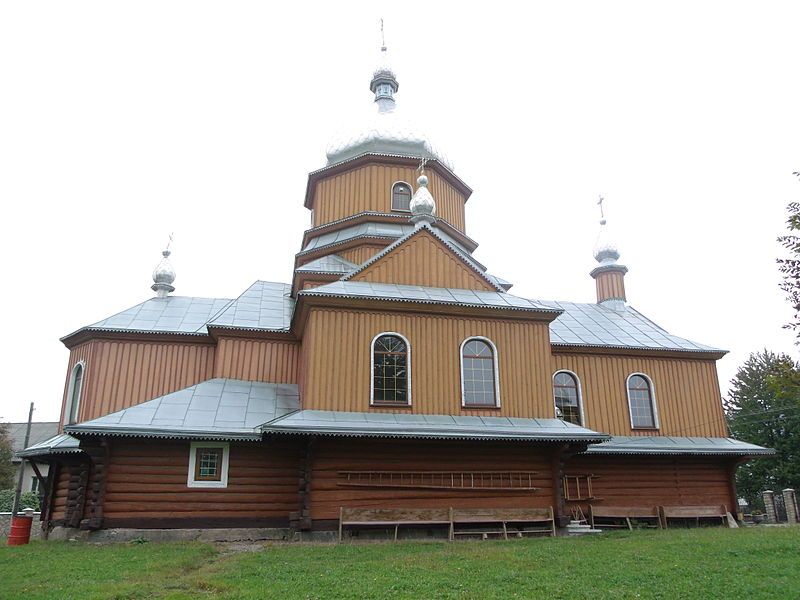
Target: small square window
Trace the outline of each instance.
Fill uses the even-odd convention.
[[[229,444],[225,442],[191,442],[190,447],[187,486],[197,488],[227,488],[229,461]]]

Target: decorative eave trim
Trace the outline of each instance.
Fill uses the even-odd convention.
[[[581,344],[557,342],[550,342],[553,353],[567,353],[614,354],[629,355],[632,350],[639,356],[649,354],[662,357],[670,355],[677,355],[683,358],[694,355],[705,360],[722,358],[729,352],[725,350],[713,349],[706,350],[671,348],[659,348],[640,346],[607,345],[599,344]]]
[[[184,332],[107,328],[86,326],[59,339],[69,350],[80,344],[95,339],[128,339],[132,341],[159,341],[195,343],[214,343],[207,332]]]
[[[221,338],[267,339],[291,342],[298,342],[290,328],[280,329],[267,329],[251,328],[222,325],[209,326],[209,333],[216,342]]]
[[[271,427],[265,427],[263,432],[271,434],[296,435],[320,435],[324,436],[360,438],[425,439],[488,441],[516,441],[539,442],[569,442],[600,443],[610,438],[603,434],[580,436],[575,435],[557,436],[544,436],[513,434],[489,434],[441,433],[368,431],[347,431],[332,429],[310,428],[303,428],[283,429]]]
[[[149,429],[109,428],[90,428],[78,426],[67,426],[64,431],[77,437],[84,436],[102,436],[182,440],[186,439],[195,440],[246,441],[260,441],[263,437],[259,432],[247,433],[221,432],[160,430],[156,428]]]
[[[357,167],[372,163],[381,164],[401,164],[414,167],[419,165],[419,157],[405,155],[385,153],[372,153],[368,152],[357,156],[340,161],[309,173],[305,197],[304,206],[310,210],[313,199],[312,191],[317,182],[322,179]],[[431,158],[426,163],[426,167],[435,171],[465,196],[465,203],[472,194],[472,189],[451,170],[437,159]]]
[[[424,224],[399,239],[361,265],[355,270],[341,277],[340,280],[345,281],[351,280],[355,276],[361,273],[386,256],[394,250],[409,241],[415,236],[421,232],[425,231],[430,234],[443,245],[465,265],[475,273],[493,289],[498,292],[505,293],[505,289],[494,281],[488,278],[484,272],[480,270],[477,266],[465,258],[462,253],[451,244],[436,233],[434,229],[426,224]]]
[[[637,448],[625,449],[606,449],[599,447],[590,447],[583,453],[589,455],[648,455],[677,456],[768,456],[776,454],[776,450],[769,448],[756,449],[748,450],[690,450],[648,449]]]
[[[407,213],[402,214],[365,211],[305,230],[303,234],[302,246],[305,247],[310,239],[327,232],[342,229],[348,226],[360,224],[362,222],[388,222],[409,223],[411,216]],[[455,238],[467,248],[469,252],[474,252],[479,244],[460,230],[443,218],[437,218],[436,223],[450,235]]]

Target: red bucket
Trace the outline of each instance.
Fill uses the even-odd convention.
[[[33,520],[32,516],[19,515],[12,517],[10,532],[8,539],[8,545],[12,546],[28,544],[30,540],[31,529]]]

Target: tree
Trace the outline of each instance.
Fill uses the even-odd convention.
[[[800,484],[800,364],[794,362],[789,356],[764,350],[750,355],[747,361],[741,366],[732,382],[725,405],[731,435],[738,439],[777,450],[775,458],[760,458],[742,465],[737,474],[737,491],[751,504],[760,504],[760,492],[765,489],[781,490],[790,487],[797,489]]]
[[[14,477],[16,470],[12,462],[13,452],[11,441],[8,431],[7,425],[0,423],[0,489],[12,488],[14,485]]]
[[[784,327],[797,331],[800,326],[800,236],[796,233],[800,231],[800,203],[792,202],[787,207],[789,215],[786,222],[789,233],[778,238],[779,243],[789,252],[789,257],[776,259],[783,277],[783,282],[780,287],[785,293],[794,310],[794,319]],[[800,171],[793,173],[800,179]]]

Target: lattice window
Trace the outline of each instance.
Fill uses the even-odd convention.
[[[391,209],[395,211],[410,211],[410,202],[412,197],[411,188],[406,182],[396,182],[392,188],[392,192]]]
[[[495,360],[493,349],[486,341],[479,339],[470,339],[463,345],[462,354],[463,402],[464,406],[497,406]]]
[[[409,394],[408,349],[405,341],[397,335],[387,334],[379,336],[373,343],[373,380],[372,399],[373,403],[394,404],[409,404]]]
[[[579,391],[577,379],[570,373],[562,371],[557,373],[554,378],[553,389],[554,387],[554,399],[558,417],[568,422],[578,425],[582,425]]]
[[[634,428],[656,428],[656,422],[652,391],[649,380],[640,374],[630,376],[628,383],[628,394],[631,418],[631,423]]]

